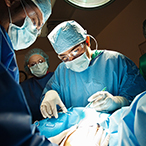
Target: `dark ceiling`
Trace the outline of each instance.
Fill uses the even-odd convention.
[[[95,37],[114,19],[132,0],[116,0],[109,5],[105,7],[98,9],[86,10],[88,9],[80,9],[72,6],[65,2],[65,0],[56,0],[53,7],[51,16],[50,17],[48,20],[47,25],[47,34],[58,24],[64,21],[69,20],[74,20],[76,21],[84,27],[84,29],[88,30],[88,33],[93,35]]]

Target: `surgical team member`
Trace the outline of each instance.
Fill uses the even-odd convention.
[[[3,146],[34,146],[42,145],[45,146],[54,146],[57,144],[51,144],[44,136],[40,136],[38,131],[36,127],[31,125],[31,120],[30,111],[26,102],[25,97],[21,88],[19,84],[19,73],[15,56],[14,49],[18,49],[26,48],[32,44],[38,36],[40,29],[49,17],[51,13],[51,4],[50,0],[1,0],[0,5],[0,145]]]
[[[94,101],[91,105],[91,107],[94,107],[97,111],[112,112],[119,108],[130,104],[135,96],[145,90],[146,90],[146,83],[144,79],[139,72],[139,70],[136,66],[130,59],[123,55],[115,51],[99,50],[91,50],[90,45],[90,41],[91,35],[88,35],[86,30],[83,29],[77,22],[73,21],[65,21],[60,24],[54,28],[48,37],[54,49],[58,55],[62,62],[57,68],[54,73],[54,74],[47,84],[44,90],[43,97],[41,105],[41,112],[44,117],[49,117],[49,118],[53,116],[58,117],[56,106],[57,104],[62,108],[63,112],[66,112],[66,108],[73,106],[78,106],[82,107],[86,106],[88,102]],[[101,91],[105,88],[106,86],[106,91]]]
[[[53,74],[53,72],[49,72],[49,56],[42,50],[38,48],[35,48],[31,50],[25,55],[25,60],[24,67],[27,74],[34,76],[30,78],[21,83],[21,86],[23,90],[27,101],[31,112],[32,114],[32,122],[36,121],[37,120],[41,120],[43,119],[42,115],[40,111],[40,106],[41,96],[44,88],[47,82],[51,77]]]

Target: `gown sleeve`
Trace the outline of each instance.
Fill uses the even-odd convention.
[[[39,146],[56,146],[58,145],[52,143],[45,138],[45,137],[40,135],[40,133],[36,127],[35,125],[31,125],[31,115],[23,92],[19,84],[18,85],[19,80],[19,76],[18,69],[14,52],[12,45],[8,36],[0,27],[0,145],[3,146]]]
[[[51,142],[47,140],[44,136],[40,136],[40,134],[38,130],[35,126],[30,124],[31,122],[31,117],[30,112],[28,107],[23,93],[21,88],[19,84],[17,84],[10,74],[6,71],[2,64],[0,64],[0,112],[0,134],[1,138],[0,139],[0,143],[6,146],[11,145],[11,146],[16,145],[27,145],[31,146],[32,145],[36,146],[41,145],[52,146],[56,146],[56,144],[51,144]]]

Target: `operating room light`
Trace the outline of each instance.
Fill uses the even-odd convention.
[[[83,8],[94,8],[103,6],[113,1],[114,0],[65,0],[68,2],[76,6]]]

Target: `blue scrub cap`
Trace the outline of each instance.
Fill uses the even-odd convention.
[[[68,50],[86,40],[87,33],[86,30],[85,30],[76,22],[72,20],[73,21],[66,21],[60,24],[54,28],[48,36],[48,38],[53,47],[56,52],[56,53],[60,54]]]
[[[42,50],[38,48],[35,48],[26,53],[25,58],[24,68],[27,73],[27,74],[31,74],[31,73],[28,67],[28,63],[31,56],[35,54],[41,55],[46,61],[48,65],[49,68],[49,56]]]
[[[43,17],[43,23],[45,23],[51,14],[51,4],[50,0],[32,0],[30,1],[34,2],[35,5],[39,8],[42,13]]]

